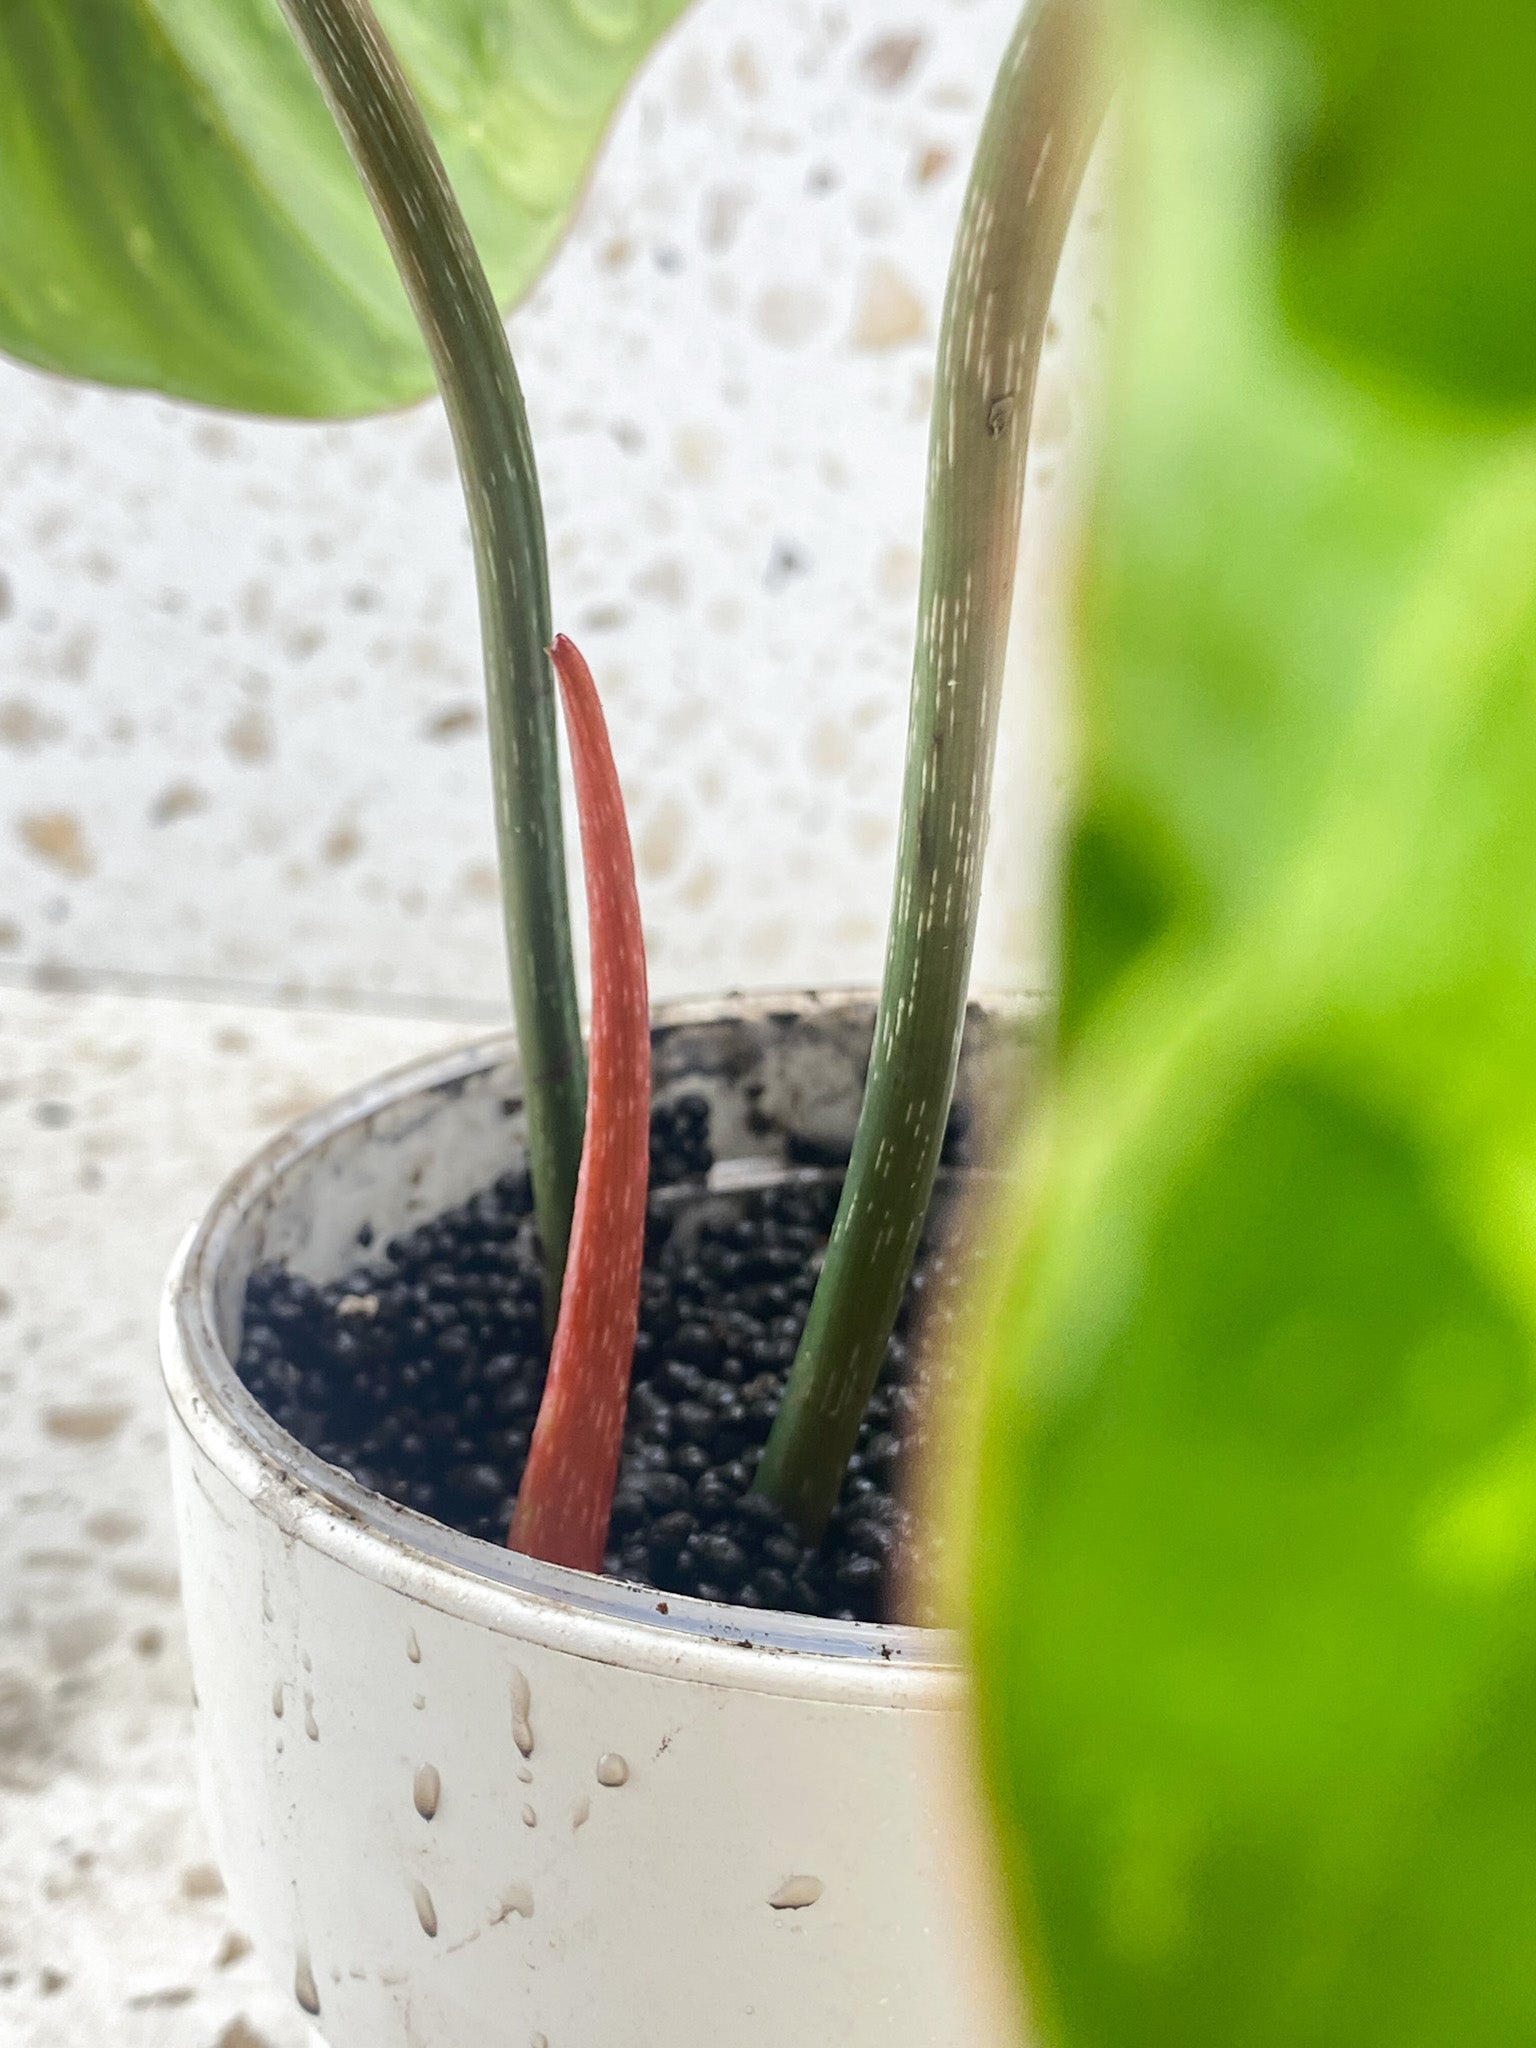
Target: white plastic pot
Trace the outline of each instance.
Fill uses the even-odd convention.
[[[233,1904],[261,1954],[334,2048],[1000,2048],[1018,2035],[967,1830],[961,1675],[948,1637],[718,1607],[566,1572],[461,1536],[362,1489],[278,1430],[233,1374],[244,1283],[255,1265],[280,1258],[319,1281],[351,1268],[364,1224],[379,1242],[485,1185],[519,1156],[523,1136],[515,1052],[502,1038],[406,1068],[294,1126],[231,1180],[177,1260],[166,1298],[162,1343],[205,1800]],[[670,1009],[656,1026],[657,1095],[701,1087],[712,1100],[719,1183],[730,1183],[847,1136],[856,1108],[871,1016],[867,999],[810,997]],[[999,1034],[977,1015],[966,1052],[970,1088],[984,1099]]]

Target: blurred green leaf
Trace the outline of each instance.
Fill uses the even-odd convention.
[[[981,1717],[1013,1898],[1045,2039],[1079,2048],[1479,2048],[1536,2038],[1536,1748],[1536,520],[1536,437],[1464,405],[1516,316],[1485,299],[1471,353],[1372,350],[1296,236],[1297,34],[1277,38],[1257,7],[1168,10],[1136,42],[1128,101],[1116,370],[1083,617],[1086,775],[1068,907],[1069,1044],[1055,1113],[997,1226],[999,1260],[978,1332],[986,1374],[969,1577]],[[1422,336],[1468,284],[1427,236],[1421,266]],[[1512,174],[1502,135],[1485,154],[1470,117],[1457,145],[1502,185]],[[1471,235],[1477,164],[1453,174]],[[1521,189],[1536,215],[1536,156]]]
[[[1487,429],[1392,403],[1390,391],[1335,375],[1292,332],[1279,285],[1285,237],[1280,170],[1294,135],[1292,62],[1267,39],[1244,35],[1218,77],[1203,74],[1205,39],[1180,29],[1181,57],[1167,56],[1126,109],[1128,163],[1119,194],[1122,222],[1111,446],[1086,582],[1082,662],[1087,703],[1087,799],[1078,822],[1067,930],[1068,1026],[1081,1022],[1083,978],[1107,988],[1113,965],[1169,925],[1210,933],[1261,901],[1314,819],[1324,771],[1343,731],[1385,620],[1440,520],[1446,495],[1489,445]],[[1136,940],[1121,928],[1133,902]]]
[[[1283,281],[1290,308],[1328,350],[1470,405],[1526,406],[1536,395],[1536,362],[1528,341],[1536,326],[1536,211],[1532,207],[1532,98],[1536,88],[1536,11],[1516,0],[1409,0],[1399,5],[1337,5],[1331,0],[1235,0],[1290,38],[1296,110],[1284,166]]]
[[[247,410],[314,416],[347,416],[402,404],[432,388],[428,358],[368,202],[323,102],[274,0],[4,0],[0,10],[0,349],[54,371]],[[380,0],[378,12],[410,75],[503,305],[530,285],[560,235],[619,92],[684,0]]]

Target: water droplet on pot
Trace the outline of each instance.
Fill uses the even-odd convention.
[[[530,2040],[530,2048],[549,2048],[548,2037],[541,2032],[534,2032]]]
[[[824,1887],[822,1881],[812,1875],[795,1875],[786,1879],[768,1902],[775,1911],[804,1909],[815,1904],[823,1896]]]
[[[281,1680],[273,1685],[271,1700],[271,1711],[275,1718],[282,1719],[284,1712],[284,1693]]]
[[[492,1917],[491,1924],[496,1926],[513,1914],[529,1920],[534,1916],[534,1900],[531,1888],[525,1884],[515,1883],[505,1888],[501,1895],[498,1911]]]
[[[319,1995],[309,1955],[307,1949],[301,1946],[297,1953],[294,1984],[294,1992],[297,2003],[309,2015],[318,2016],[321,2010]]]
[[[440,1772],[434,1765],[427,1763],[420,1766],[415,1774],[413,1785],[413,1797],[416,1810],[424,1820],[431,1821],[435,1816],[440,1802],[441,1790]]]
[[[414,1664],[419,1664],[422,1660],[422,1654],[419,1642],[414,1628],[409,1628],[406,1635],[406,1653],[409,1660]]]
[[[414,1709],[420,1711],[425,1709],[426,1705],[426,1698],[425,1694],[416,1694],[413,1699],[413,1705]]]
[[[599,1759],[596,1769],[597,1782],[607,1788],[620,1788],[629,1781],[629,1768],[625,1759],[620,1755],[611,1752],[605,1754]]]
[[[313,1696],[307,1690],[304,1695],[305,1714],[304,1719],[305,1733],[310,1740],[318,1742],[320,1733],[313,1708]]]
[[[522,1819],[525,1826],[531,1829],[537,1826],[537,1813],[531,1804],[525,1804],[522,1809]]]
[[[301,1654],[301,1660],[303,1668],[306,1673],[312,1673],[312,1661],[309,1653],[306,1651]]]
[[[513,1667],[511,1674],[512,1729],[515,1743],[525,1759],[532,1755],[534,1747],[534,1738],[531,1722],[531,1691],[527,1678],[519,1668]]]
[[[519,1781],[526,1785],[531,1785],[534,1781],[534,1773],[525,1765],[519,1765],[516,1775]]]
[[[273,1622],[275,1618],[275,1613],[266,1581],[262,1580],[262,1615],[264,1622],[269,1623]]]
[[[584,1794],[577,1802],[573,1812],[571,1825],[573,1832],[584,1826],[590,1818],[591,1806],[590,1799]]]
[[[413,1899],[420,1924],[425,1934],[434,1939],[438,1932],[438,1922],[435,1906],[428,1888],[417,1879],[412,1886]]]

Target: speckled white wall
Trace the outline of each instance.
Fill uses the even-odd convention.
[[[631,804],[657,992],[874,978],[887,909],[912,634],[931,362],[948,252],[970,150],[1014,0],[703,1],[657,55],[616,124],[572,238],[513,326],[546,487],[557,620],[584,644],[604,690]],[[342,427],[260,423],[66,385],[0,364],[0,975],[101,974],[499,1016],[504,995],[467,532],[439,408]],[[1092,360],[1092,231],[1077,234],[1042,382],[989,910],[978,973],[991,982],[1041,976],[1041,877],[1059,790],[1049,594],[1059,580]]]

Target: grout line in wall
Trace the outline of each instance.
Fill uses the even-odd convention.
[[[0,964],[0,989],[17,988],[45,994],[82,995],[112,994],[145,999],[174,999],[295,1011],[328,1011],[492,1027],[510,1022],[508,1005],[435,996],[352,991],[314,987],[282,986],[217,977],[202,977],[105,968],[82,968],[57,962],[30,965]]]

